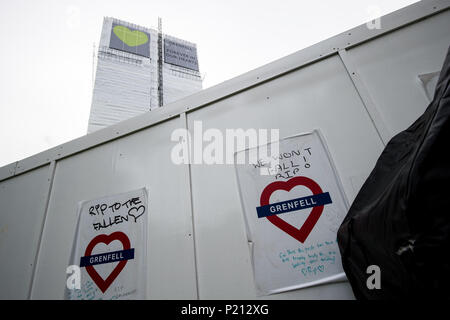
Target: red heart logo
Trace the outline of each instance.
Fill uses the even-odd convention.
[[[314,207],[306,220],[300,229],[298,229],[280,218],[276,215],[266,217],[270,222],[288,234],[302,243],[305,241],[320,217],[323,211],[324,205]],[[262,206],[269,205],[270,196],[274,191],[279,190],[289,191],[296,186],[302,185],[310,189],[314,195],[319,194],[323,192],[319,185],[311,179],[303,176],[298,176],[285,181],[276,181],[266,186],[261,195],[260,200],[260,205]]]
[[[111,273],[105,280],[99,275],[92,265],[86,266],[86,270],[90,276],[103,293],[107,290],[112,283],[124,268],[128,260],[121,260]],[[90,256],[94,247],[99,243],[104,243],[107,245],[115,240],[119,240],[123,246],[123,250],[130,249],[130,243],[129,239],[125,233],[121,232],[115,232],[109,235],[102,234],[95,237],[88,245],[85,252],[85,256]]]

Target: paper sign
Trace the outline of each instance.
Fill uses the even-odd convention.
[[[255,159],[244,165],[236,165],[236,171],[246,223],[248,238],[251,244],[252,259],[255,281],[259,295],[265,295],[314,285],[339,279],[345,279],[337,242],[337,231],[348,209],[348,204],[332,161],[320,133],[317,131],[292,137],[264,146],[265,151],[261,153],[261,147],[244,150],[246,159]],[[276,153],[271,152],[275,145],[279,148]],[[243,155],[238,152],[235,157]]]
[[[122,299],[141,299],[145,298],[147,242],[147,235],[148,197],[146,188],[79,203],[77,229],[73,247],[70,265],[79,265],[81,272],[81,289],[67,289],[66,298],[75,300]]]
[[[110,37],[110,48],[134,54],[149,58],[150,56],[150,34],[144,31],[139,30],[132,28],[128,26],[121,25],[114,22],[112,25]]]

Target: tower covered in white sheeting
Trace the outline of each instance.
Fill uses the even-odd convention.
[[[202,89],[202,81],[199,70],[196,44],[160,33],[156,30],[147,28],[105,16],[98,51],[96,73],[88,129],[89,133],[162,106],[196,92]]]

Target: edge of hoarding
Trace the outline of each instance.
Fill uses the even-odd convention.
[[[428,1],[424,0],[393,12],[381,17],[383,21],[383,27],[379,29],[369,29],[366,24],[363,24],[318,43],[219,84],[159,108],[108,127],[75,139],[21,160],[11,163],[0,168],[0,181],[10,178],[50,163],[70,156],[160,123],[177,117],[181,115],[206,106],[274,79],[331,56],[338,55],[339,51],[346,50],[396,30],[445,11],[450,8],[449,0],[436,0]]]

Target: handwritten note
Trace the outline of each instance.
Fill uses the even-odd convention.
[[[266,169],[261,171],[263,175],[264,174],[273,176],[275,180],[284,179],[288,179],[300,174],[303,169],[307,169],[311,167],[311,164],[309,160],[310,156],[312,156],[312,147],[297,147],[297,148],[283,152],[271,157],[266,157],[257,159],[256,163],[250,163],[255,169]]]
[[[138,218],[139,218],[145,213],[146,209],[141,200],[140,197],[134,197],[123,202],[123,203],[115,201],[111,204],[107,203],[98,203],[93,205],[89,207],[89,215],[93,216],[97,216],[98,218],[94,220],[93,226],[95,230],[105,229],[113,225],[118,224],[125,222],[132,222],[137,223]]]
[[[311,245],[307,247],[300,247],[292,249],[286,249],[279,252],[279,257],[282,263],[289,265],[293,270],[297,270],[305,277],[319,274],[325,272],[326,268],[336,264],[338,253],[335,248],[336,242],[334,241],[323,241],[325,242],[320,242],[315,245]]]

